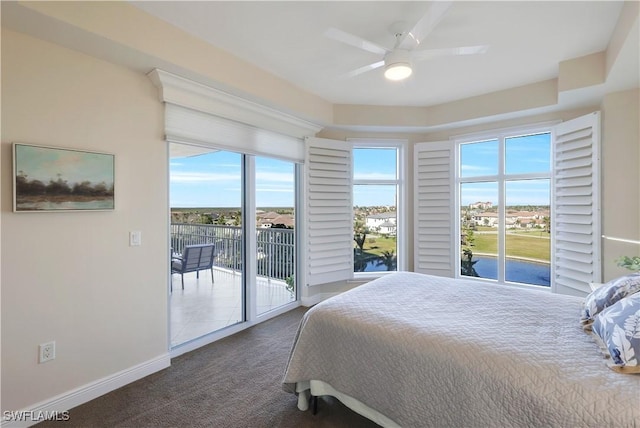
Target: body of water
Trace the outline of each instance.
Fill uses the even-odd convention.
[[[374,272],[387,271],[388,269],[386,265],[382,264],[378,265],[378,260],[376,259],[377,260],[372,260],[367,262],[364,272]]]
[[[550,286],[550,264],[532,262],[510,259],[506,259],[506,270],[505,277],[506,281],[539,285],[546,286]],[[496,258],[486,257],[473,257],[478,262],[473,266],[479,277],[493,279],[497,279],[498,262]]]
[[[510,259],[506,259],[506,281],[546,286],[550,286],[550,266],[549,264]],[[496,258],[486,257],[474,257],[474,261],[478,261],[473,267],[480,278],[497,279],[498,264]],[[372,272],[387,271],[387,266],[383,265],[378,265],[378,260],[372,260],[367,263],[364,272]]]

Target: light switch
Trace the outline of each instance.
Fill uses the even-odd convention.
[[[130,240],[129,245],[132,246],[140,246],[141,244],[141,232],[139,231],[131,231],[129,236]]]

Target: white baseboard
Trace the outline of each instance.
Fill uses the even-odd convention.
[[[170,366],[170,357],[167,353],[158,357],[83,386],[59,395],[19,411],[4,411],[0,427],[7,428],[32,426],[48,417],[58,420],[68,420],[68,410],[105,394]]]
[[[331,297],[341,294],[339,291],[334,293],[321,293],[315,294],[311,296],[303,297],[301,299],[301,304],[306,307],[309,307],[321,302]]]

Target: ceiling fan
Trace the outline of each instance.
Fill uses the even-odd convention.
[[[481,54],[487,52],[488,46],[484,45],[438,49],[419,49],[420,44],[439,23],[452,5],[453,1],[433,1],[425,14],[411,29],[407,29],[405,22],[397,22],[390,27],[390,31],[395,35],[396,41],[393,49],[388,49],[375,43],[335,28],[330,28],[323,34],[327,37],[338,41],[376,54],[383,55],[383,59],[348,72],[346,77],[352,77],[385,66],[385,77],[390,80],[403,80],[412,74],[412,61],[419,61],[444,56]]]

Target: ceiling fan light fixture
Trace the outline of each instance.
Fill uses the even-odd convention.
[[[412,73],[412,69],[408,63],[397,63],[387,66],[386,66],[384,74],[387,79],[390,80],[397,81],[405,79],[409,77]]]
[[[384,74],[387,79],[395,81],[406,79],[413,73],[409,59],[409,51],[400,49],[396,49],[388,54],[385,58],[385,70]]]

